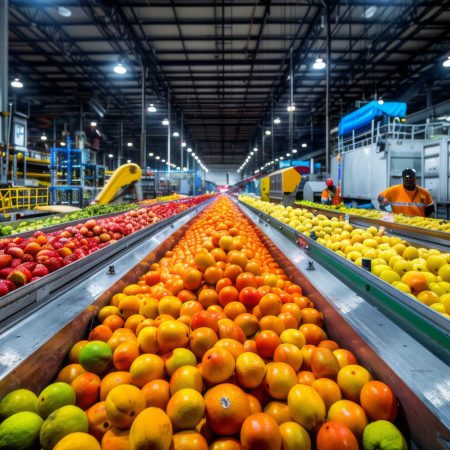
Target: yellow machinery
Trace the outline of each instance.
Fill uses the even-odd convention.
[[[136,194],[137,200],[142,200],[142,189],[140,183],[142,173],[141,169],[137,164],[129,163],[121,166],[114,171],[111,177],[100,192],[96,197],[93,203],[100,204],[108,204],[122,196],[128,187],[134,187]]]
[[[293,204],[296,199],[296,193],[302,178],[300,172],[294,167],[289,167],[274,172],[265,177],[261,178],[260,185],[260,194],[262,200],[271,202],[282,203],[286,205]]]
[[[49,197],[47,188],[9,187],[11,188],[0,189],[0,207],[1,211],[5,217],[9,217],[10,212],[18,210],[24,210],[39,209],[36,207],[49,205],[48,204]]]

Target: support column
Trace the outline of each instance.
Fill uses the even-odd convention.
[[[293,147],[293,118],[294,110],[293,112],[294,96],[294,91],[293,93],[294,88],[293,69],[292,53],[292,49],[291,47],[290,56],[290,101],[289,122],[289,151],[290,153]]]
[[[170,96],[170,92],[169,88],[167,93],[168,107],[168,122],[169,120],[168,129],[167,152],[167,162],[168,174],[170,174],[171,166],[170,168],[171,160],[171,111]]]
[[[183,156],[183,145],[182,145],[184,141],[184,133],[183,129],[184,125],[184,114],[182,110],[181,115],[181,119],[180,146],[180,166],[181,172],[183,169],[183,163],[184,165]]]
[[[117,167],[118,167],[123,164],[124,160],[123,153],[124,144],[123,139],[123,121],[120,121],[119,126],[119,148],[117,162]],[[115,169],[113,166],[113,170]]]
[[[326,4],[326,49],[327,53],[326,70],[326,149],[325,147],[326,153],[325,157],[326,159],[326,174],[329,175],[329,167],[330,145],[330,132],[329,115],[330,93],[330,81],[331,59],[331,42],[330,19],[330,9],[328,1]]]
[[[273,108],[273,91],[271,91],[271,157],[271,161],[274,161],[274,123]]]
[[[139,164],[142,170],[142,173],[145,174],[146,172],[146,119],[145,96],[145,89],[146,73],[146,69],[143,63],[142,64],[141,89],[141,134],[140,147]]]
[[[8,78],[9,80],[8,70],[8,0],[0,0],[0,116],[0,144],[6,144],[8,140],[7,138],[8,124],[7,117],[8,119]],[[4,164],[5,167],[0,167],[1,181],[6,183],[7,179],[7,164]]]

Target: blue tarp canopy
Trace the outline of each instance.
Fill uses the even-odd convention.
[[[375,117],[380,116],[400,117],[401,118],[406,116],[406,103],[400,102],[385,102],[379,105],[378,101],[372,101],[362,107],[343,117],[339,123],[339,137],[353,131],[363,128],[371,123],[371,122]]]

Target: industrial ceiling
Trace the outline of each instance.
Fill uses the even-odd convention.
[[[167,129],[160,122],[168,116],[168,101],[171,105],[171,131],[180,130],[183,123],[183,140],[195,149],[205,165],[240,165],[251,147],[264,147],[264,161],[284,152],[292,145],[304,152],[324,149],[326,101],[326,70],[315,70],[312,66],[317,58],[322,58],[329,68],[329,110],[330,128],[335,127],[342,115],[355,109],[355,102],[378,98],[408,101],[408,113],[450,99],[450,69],[442,66],[450,51],[450,0],[430,1],[400,0],[303,0],[297,1],[205,0],[60,0],[9,0],[9,60],[11,77],[19,76],[25,85],[14,97],[22,111],[26,103],[34,127],[51,130],[53,121],[82,116],[86,122],[95,119],[104,137],[102,148],[106,153],[117,152],[118,147],[129,141],[135,145],[127,150],[128,157],[138,160],[142,106],[155,105],[157,113],[146,113],[146,152],[163,155],[167,148]],[[292,139],[289,143],[287,107],[290,103],[292,59],[292,93],[296,111],[292,115]],[[114,74],[113,68],[119,60],[128,69],[125,75]],[[142,105],[142,74],[146,102]],[[98,116],[98,104],[104,112],[103,119]],[[118,140],[121,125],[124,133],[123,141]],[[182,143],[172,139],[174,149]],[[273,118],[279,118],[281,123],[273,125]],[[268,129],[273,133],[269,137],[264,133]]]

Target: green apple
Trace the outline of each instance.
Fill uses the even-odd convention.
[[[402,434],[395,425],[388,421],[382,420],[373,422],[366,426],[363,433],[363,445],[365,450],[407,450],[407,444]]]

